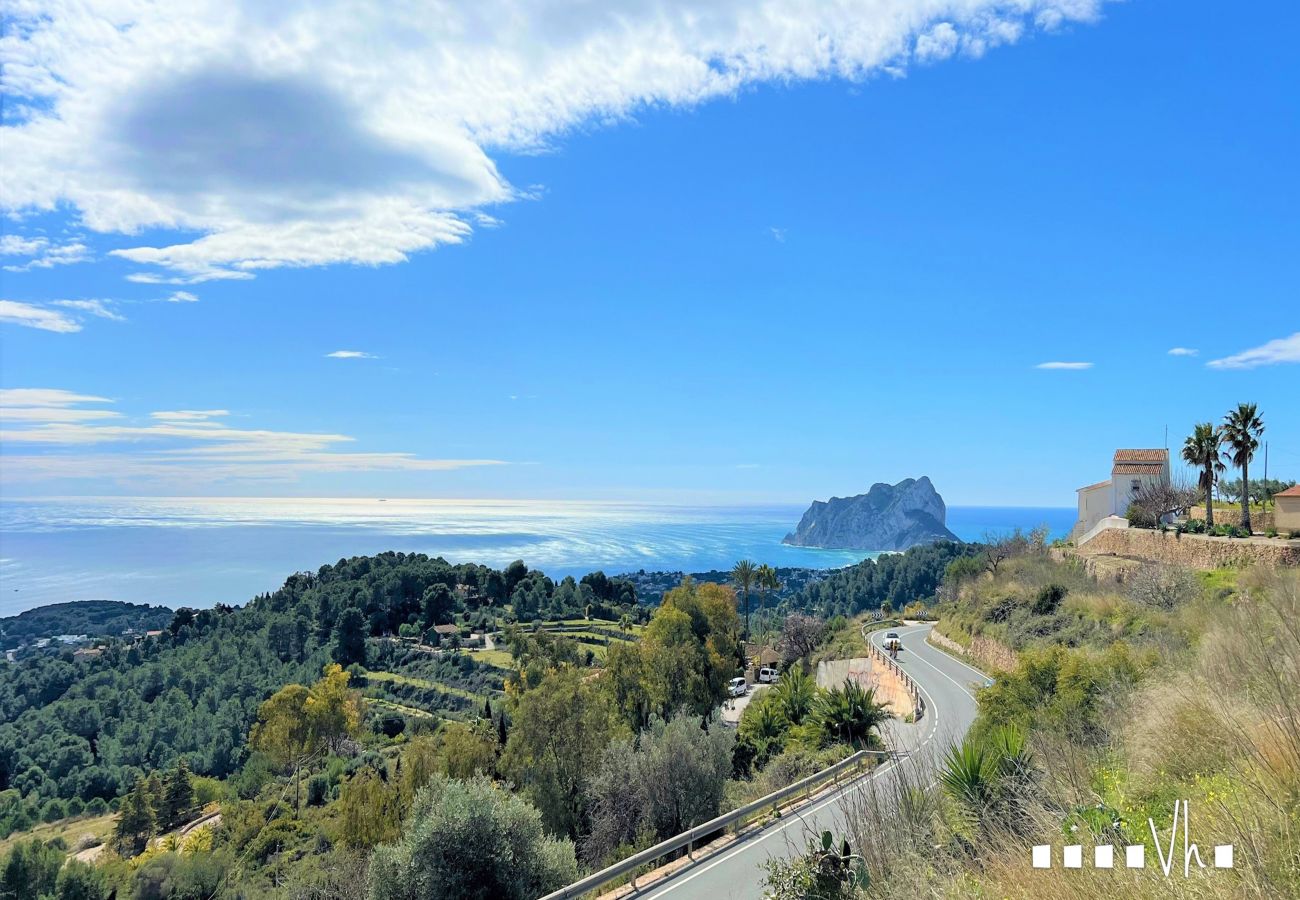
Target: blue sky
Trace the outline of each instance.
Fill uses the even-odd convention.
[[[309,50],[287,68],[256,51],[287,23],[250,21],[238,55],[218,20],[152,22],[131,35],[168,62],[101,76],[84,68],[93,23],[61,5],[9,49],[6,110],[5,271],[0,272],[0,383],[6,391],[0,475],[7,496],[120,494],[571,498],[718,503],[810,500],[928,473],[950,504],[1067,506],[1076,487],[1105,478],[1115,447],[1176,445],[1196,421],[1217,418],[1239,400],[1260,403],[1270,444],[1270,474],[1300,479],[1300,219],[1297,8],[1278,2],[1239,16],[1209,2],[935,2],[900,17],[809,15],[774,1],[765,20],[658,15],[625,26],[552,15],[530,31],[526,4],[516,31],[417,36],[465,63],[450,75],[409,65],[381,10],[357,28],[396,41],[392,54],[356,49],[374,70],[344,82]],[[203,43],[185,72],[162,49],[183,25]],[[500,59],[537,74],[524,82],[493,74]]]

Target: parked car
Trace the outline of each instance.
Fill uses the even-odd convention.
[[[740,697],[748,694],[748,683],[744,677],[737,677],[730,680],[729,685],[729,693],[731,697]]]
[[[775,682],[780,675],[774,667],[763,666],[759,669],[757,677],[760,683],[769,684]]]

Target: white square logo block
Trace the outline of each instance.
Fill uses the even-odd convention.
[[[1217,845],[1214,849],[1214,864],[1216,868],[1233,868],[1233,861],[1234,845]]]
[[[1112,845],[1097,845],[1094,849],[1094,864],[1096,868],[1108,869],[1113,868],[1114,858],[1114,849]]]
[[[1082,868],[1082,845],[1068,845],[1063,848],[1063,864],[1065,868]]]
[[[1051,869],[1051,845],[1035,845],[1032,849],[1032,867],[1038,869]]]
[[[1145,868],[1145,849],[1144,845],[1129,845],[1125,847],[1126,865],[1129,868]]]

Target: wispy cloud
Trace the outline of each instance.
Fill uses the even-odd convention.
[[[44,237],[26,237],[18,235],[0,235],[0,256],[30,256],[27,262],[3,265],[3,270],[16,273],[82,262],[92,258],[88,247],[79,241],[75,241],[63,244],[53,244]]]
[[[377,359],[381,357],[367,352],[354,350],[337,350],[330,353],[326,354],[326,358],[345,359]]]
[[[0,300],[0,323],[5,323],[58,333],[74,333],[82,330],[82,324],[74,318],[58,311],[44,307],[18,301]]]
[[[1300,331],[1287,337],[1272,340],[1258,347],[1252,348],[1230,356],[1209,361],[1206,365],[1211,368],[1222,369],[1246,369],[1279,364],[1300,362]]]
[[[12,405],[46,407],[64,407],[92,403],[112,403],[112,399],[91,395],[81,394],[61,389],[8,388],[0,390],[0,405],[8,406]]]
[[[1173,347],[1167,351],[1168,355],[1180,357],[1192,357],[1198,355],[1199,351],[1193,348],[1179,347]]]
[[[778,242],[785,243],[787,230],[783,228],[771,227],[769,230],[774,240]]]
[[[1092,362],[1074,361],[1050,361],[1037,364],[1035,368],[1042,370],[1085,370],[1093,368],[1094,364]]]
[[[213,410],[194,410],[160,411],[150,412],[150,418],[174,422],[203,422],[216,418],[224,418],[230,415],[229,410],[219,409]]]
[[[108,13],[94,5],[25,3],[10,12],[8,56],[23,63],[5,74],[15,113],[5,129],[6,177],[0,181],[0,208],[20,213],[66,207],[92,231],[128,235],[159,228],[177,236],[172,245],[123,247],[110,253],[145,268],[128,277],[140,282],[188,284],[223,278],[249,278],[262,269],[339,263],[389,264],[430,248],[464,241],[473,229],[497,224],[482,209],[530,195],[505,181],[490,153],[535,151],[586,124],[617,121],[643,107],[689,107],[761,84],[837,77],[857,81],[958,55],[975,58],[1033,32],[1097,18],[1105,0],[875,0],[871,3],[808,4],[805,0],[717,0],[697,7],[618,0],[587,6],[582,16],[555,16],[548,5],[485,0],[448,0],[430,17],[414,6],[320,0],[311,4],[239,5],[235,20],[225,4],[121,4]],[[51,248],[43,248],[36,265],[57,264]]]
[[[89,300],[61,300],[53,301],[52,305],[64,308],[78,310],[94,316],[115,321],[126,321],[125,317],[117,313],[110,307],[111,301],[91,299]]]
[[[180,303],[191,303],[198,302],[199,298],[193,293],[186,291],[176,291],[165,298],[165,302]]]
[[[10,389],[0,392],[0,441],[8,450],[4,457],[3,477],[8,482],[112,476],[116,479],[161,479],[191,483],[206,483],[271,479],[292,481],[307,473],[379,471],[446,471],[469,467],[504,465],[502,460],[431,458],[407,452],[363,451],[344,450],[356,440],[344,434],[233,427],[224,421],[231,414],[225,409],[153,411],[140,420],[108,407],[112,402],[106,398],[54,389]],[[13,454],[14,447],[30,447],[30,452]]]

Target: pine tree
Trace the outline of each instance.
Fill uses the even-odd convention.
[[[146,779],[144,790],[146,799],[155,817],[155,826],[159,825],[164,821],[163,810],[164,791],[161,779],[156,771],[152,771]]]
[[[503,709],[498,720],[498,737],[500,746],[504,748],[507,741],[507,728],[505,712]]]
[[[180,824],[193,806],[195,801],[190,776],[190,771],[185,759],[181,756],[174,770],[166,774],[163,788],[162,811],[160,823],[164,829],[171,829]]]
[[[146,780],[141,779],[135,786],[121,801],[118,820],[115,827],[113,843],[119,853],[125,857],[136,855],[147,846],[148,841],[156,832],[157,823]]]
[[[492,710],[490,700],[490,698],[485,698],[485,702],[483,710],[483,718],[490,722],[493,720]]]

